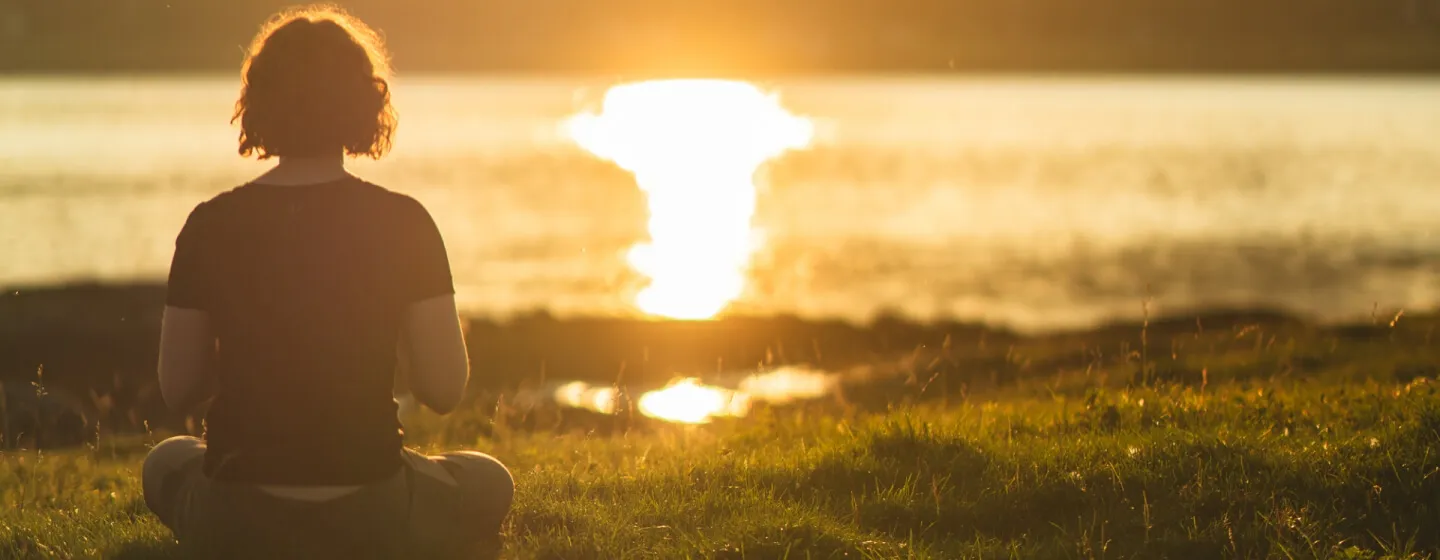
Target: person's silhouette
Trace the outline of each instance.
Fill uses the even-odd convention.
[[[345,171],[345,156],[383,156],[397,121],[390,102],[387,58],[375,33],[358,20],[333,8],[305,8],[277,14],[255,39],[243,68],[243,88],[235,111],[241,155],[278,159],[278,165],[255,180],[196,206],[177,238],[162,329],[159,374],[162,395],[169,406],[186,412],[209,400],[204,440],[182,436],[159,443],[145,460],[143,479],[145,502],[188,550],[207,557],[276,555],[421,558],[444,557],[493,546],[513,496],[514,484],[506,468],[487,454],[464,452],[428,457],[404,448],[393,392],[397,366],[406,368],[416,400],[443,414],[458,406],[468,377],[468,363],[444,244],[428,212],[416,200],[358,179]]]

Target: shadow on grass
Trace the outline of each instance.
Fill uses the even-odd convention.
[[[126,543],[106,557],[116,560],[162,560],[178,559],[183,557],[177,545],[169,543],[158,543],[151,541]]]
[[[104,558],[115,560],[171,560],[185,558],[179,546],[173,543],[160,543],[152,541],[136,541],[121,545],[118,549],[110,551]],[[463,553],[462,557],[473,560],[498,560],[502,547],[500,542],[491,541],[478,544],[474,548]],[[323,560],[331,555],[317,556],[309,553],[296,553],[295,556],[312,560]],[[336,552],[333,558],[357,558],[352,553]],[[279,556],[271,556],[271,558],[289,558],[289,555]]]

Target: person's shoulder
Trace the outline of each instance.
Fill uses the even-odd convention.
[[[429,218],[429,212],[419,200],[410,195],[367,182],[360,181],[384,198],[384,202],[398,214],[408,218]]]
[[[204,201],[200,202],[196,207],[195,211],[210,211],[231,206],[245,198],[250,191],[253,190],[253,183],[246,183],[221,192]]]
[[[192,223],[215,215],[217,211],[231,204],[234,198],[234,193],[236,189],[232,189],[224,191],[198,203],[191,211],[187,221]]]
[[[246,184],[226,190],[198,203],[190,212],[187,222],[191,224],[213,220],[218,216],[225,213],[225,209],[233,207],[237,201],[244,198]]]
[[[234,193],[239,187],[219,193],[198,203],[187,216],[182,229],[182,235],[196,236],[200,230],[207,230],[211,228],[211,224],[216,220],[218,215],[222,214],[225,208],[230,206],[235,196]]]

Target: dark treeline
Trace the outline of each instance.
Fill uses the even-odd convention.
[[[640,74],[833,72],[890,70],[1159,71],[1430,71],[1440,69],[1440,0],[729,0],[725,1],[631,0],[352,0],[340,3],[385,31],[401,71],[515,71]],[[236,67],[246,42],[266,15],[288,3],[275,0],[0,0],[0,72],[224,70]]]

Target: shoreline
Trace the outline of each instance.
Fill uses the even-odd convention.
[[[735,316],[706,321],[680,321],[611,317],[555,318],[541,312],[502,320],[466,317],[467,338],[473,371],[467,402],[489,410],[518,393],[572,380],[617,387],[628,394],[659,387],[678,377],[725,379],[792,365],[859,378],[847,399],[879,408],[909,395],[917,384],[936,387],[927,397],[959,397],[1069,371],[1102,371],[1115,382],[1132,383],[1141,376],[1184,383],[1208,381],[1216,374],[1184,358],[1184,348],[1201,344],[1252,347],[1257,358],[1276,345],[1289,345],[1282,362],[1268,356],[1261,361],[1282,371],[1319,371],[1349,358],[1337,345],[1429,344],[1440,314],[1401,314],[1397,329],[1389,315],[1358,323],[1325,326],[1282,312],[1261,309],[1166,315],[1141,322],[1118,321],[1090,329],[1033,334],[955,321],[918,322],[890,315],[862,325],[840,320],[816,321],[784,316]],[[11,288],[0,294],[0,386],[26,388],[41,382],[50,395],[84,411],[87,422],[118,431],[184,427],[184,421],[165,410],[154,379],[159,326],[165,291],[163,284],[76,284],[44,288]],[[1392,374],[1404,376],[1398,364]]]

